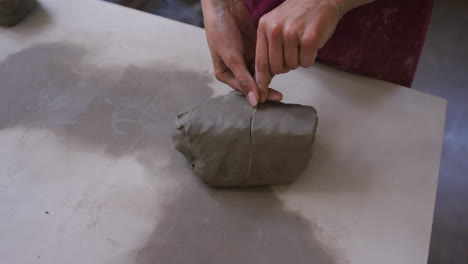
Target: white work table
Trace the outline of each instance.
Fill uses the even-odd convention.
[[[211,60],[202,29],[96,0],[40,0],[43,6],[17,27],[0,29],[0,263],[137,263],[214,263],[423,264],[427,261],[444,129],[446,101],[408,88],[339,71],[319,64],[276,77],[271,85],[285,93],[284,101],[312,105],[318,110],[319,122],[311,163],[306,172],[292,185],[272,188],[212,189],[201,183],[192,173],[186,161],[172,146],[170,135],[175,115],[186,106],[200,103],[210,97],[226,93],[229,88],[213,79]]]

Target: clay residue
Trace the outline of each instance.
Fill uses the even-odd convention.
[[[73,151],[78,148],[101,153],[113,158],[131,155],[137,159],[146,170],[149,184],[153,184],[155,190],[161,190],[159,177],[170,177],[179,183],[176,191],[167,195],[161,218],[155,219],[154,228],[137,249],[130,248],[125,251],[132,251],[122,262],[139,264],[160,263],[337,263],[338,251],[322,244],[316,237],[316,231],[310,223],[298,213],[288,211],[269,188],[241,189],[212,189],[204,185],[193,175],[184,157],[173,149],[170,136],[176,114],[186,106],[199,104],[211,96],[212,92],[208,85],[212,77],[195,72],[179,70],[175,67],[157,62],[153,66],[101,67],[86,64],[82,59],[88,52],[77,44],[63,43],[53,43],[34,46],[9,56],[0,65],[0,130],[16,127],[46,129],[63,141],[63,145]],[[155,165],[155,161],[162,158],[169,160],[167,166]],[[113,244],[125,245],[116,239]],[[149,213],[155,208],[148,208]]]
[[[325,246],[314,237],[315,230],[309,221],[297,213],[288,211],[269,188],[215,189],[207,188],[195,178],[190,178],[179,191],[179,197],[173,200],[166,206],[163,219],[157,226],[142,249],[137,252],[136,264],[175,263],[269,263],[296,263],[311,263],[324,264],[341,263],[336,259],[339,255]]]
[[[82,58],[87,52],[78,45],[53,43],[53,44],[39,45],[9,56],[0,66],[0,78],[2,82],[0,93],[0,129],[16,126],[21,126],[50,129],[59,136],[66,138],[70,145],[76,143],[83,147],[101,151],[113,157],[137,153],[146,154],[162,148],[171,150],[170,133],[174,118],[182,106],[200,103],[207,99],[212,92],[208,85],[212,78],[210,76],[188,71],[176,70],[171,65],[158,63],[144,68],[133,65],[122,68],[103,68],[83,63]]]

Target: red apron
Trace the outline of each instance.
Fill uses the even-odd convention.
[[[378,0],[372,3],[359,7],[345,14],[339,23],[334,34],[318,53],[317,58],[321,62],[343,70],[393,82],[405,86],[411,86],[424,42],[434,0]],[[267,13],[285,1],[283,0],[244,0],[256,26],[261,16]]]

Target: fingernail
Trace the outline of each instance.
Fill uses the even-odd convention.
[[[274,100],[281,101],[283,97],[284,96],[280,93],[275,93],[274,96]]]
[[[251,90],[248,94],[248,100],[253,107],[255,107],[257,104],[257,99],[254,92],[252,91]]]

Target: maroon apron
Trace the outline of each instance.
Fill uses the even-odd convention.
[[[361,6],[345,14],[337,26],[335,33],[318,53],[317,58],[321,62],[343,70],[393,82],[405,86],[411,86],[425,38],[433,4],[433,0],[378,0],[372,3]],[[256,26],[261,16],[267,13],[285,1],[283,0],[244,0]]]

